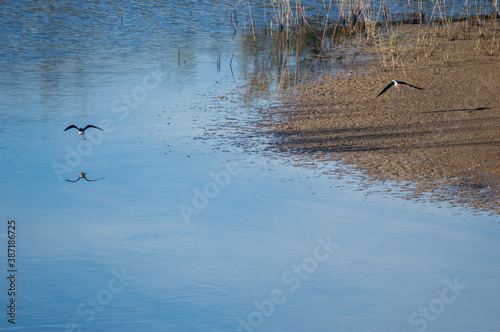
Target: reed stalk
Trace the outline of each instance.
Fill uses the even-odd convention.
[[[242,9],[230,9],[231,25],[236,32],[238,15],[242,15],[245,27],[251,28],[254,49],[260,40],[258,29],[262,27],[265,36],[274,40],[274,46],[269,51],[276,59],[269,58],[269,71],[278,70],[278,87],[285,87],[293,83],[299,75],[301,51],[303,47],[314,45],[316,56],[324,61],[329,57],[337,62],[334,52],[340,52],[336,46],[340,38],[356,35],[365,43],[376,46],[381,66],[386,70],[401,68],[405,71],[399,28],[402,23],[418,24],[418,32],[416,42],[420,47],[417,56],[417,62],[439,54],[444,64],[450,61],[450,46],[439,37],[447,37],[451,42],[457,39],[477,38],[474,50],[474,58],[478,58],[479,54],[494,55],[500,53],[500,47],[496,25],[492,31],[485,28],[487,18],[497,21],[500,14],[499,0],[465,0],[459,7],[454,0],[430,0],[429,6],[424,7],[425,2],[416,0],[404,0],[403,12],[395,10],[393,1],[381,0],[375,5],[369,0],[323,0],[319,2],[317,18],[311,16],[311,10],[304,5],[301,0],[247,0]]]

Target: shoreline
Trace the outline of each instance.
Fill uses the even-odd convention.
[[[327,76],[316,82],[304,83],[281,96],[283,105],[268,110],[269,114],[259,126],[274,137],[271,149],[300,157],[304,165],[310,164],[311,160],[335,161],[352,166],[363,174],[363,181],[392,181],[409,183],[407,197],[420,198],[428,192],[434,199],[472,207],[477,210],[500,214],[500,46],[496,46],[499,33],[496,21],[486,26],[471,27],[465,34],[463,26],[456,24],[454,29],[443,33],[442,27],[428,27],[405,25],[397,28],[398,43],[395,57],[393,48],[388,51],[379,45],[361,45],[364,54],[369,56],[377,55],[378,60],[354,66],[349,76]],[[377,94],[394,78],[425,89],[419,90],[401,86],[401,93],[392,88],[376,99]]]

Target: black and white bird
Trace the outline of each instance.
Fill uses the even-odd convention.
[[[82,172],[79,174],[79,178],[75,180],[72,180],[66,179],[67,182],[77,182],[81,179],[83,178],[84,179],[89,182],[96,181],[98,181],[104,179],[104,178],[94,180],[90,180],[86,178],[86,173]]]
[[[66,131],[72,128],[74,128],[78,130],[80,135],[82,136],[85,141],[85,135],[84,137],[85,130],[87,130],[89,128],[95,128],[103,131],[104,130],[96,126],[92,125],[87,125],[86,127],[82,128],[78,128],[78,127],[74,125],[70,125],[63,131]]]
[[[424,89],[416,86],[414,86],[405,82],[393,80],[390,84],[389,84],[378,94],[376,98],[383,94],[384,93],[390,88],[393,86],[396,87],[399,92],[400,92],[399,84],[400,85],[408,85],[409,87],[421,90],[425,90]]]

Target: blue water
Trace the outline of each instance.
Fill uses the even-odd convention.
[[[238,143],[233,130],[245,131],[255,103],[263,101],[241,98],[253,67],[242,30],[236,34],[220,11],[229,5],[213,2],[80,2],[66,1],[41,4],[26,2],[4,2],[0,10],[1,52],[0,111],[0,233],[2,272],[0,330],[65,331],[498,331],[500,252],[498,218],[434,203],[417,203],[379,194],[366,195],[347,179],[337,180],[325,177],[320,170],[291,167],[285,161],[257,152],[263,149],[255,139],[250,147]],[[15,220],[15,265],[7,267],[8,220]],[[104,131],[88,129],[85,142],[75,130],[63,131],[69,125],[99,125]],[[15,320],[7,314],[11,298],[15,300]],[[219,129],[230,121],[237,123],[236,130]],[[15,273],[14,295],[9,295],[11,273]],[[80,171],[93,181],[66,182],[78,179]]]

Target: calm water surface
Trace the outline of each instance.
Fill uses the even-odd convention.
[[[366,196],[346,180],[340,183],[321,175],[321,171],[293,168],[279,161],[239,148],[231,138],[235,134],[218,130],[216,126],[234,122],[245,128],[252,102],[244,105],[236,95],[258,69],[248,51],[242,29],[235,34],[224,13],[229,3],[190,1],[164,2],[56,2],[40,3],[6,1],[0,9],[2,79],[0,83],[0,184],[0,236],[3,272],[7,277],[7,221],[16,220],[15,295],[8,295],[10,280],[2,277],[0,296],[4,314],[0,318],[0,330],[57,331],[325,331],[492,331],[500,329],[499,311],[500,241],[497,217],[472,214],[465,210],[431,204],[413,203],[381,195]],[[63,131],[69,124],[101,126],[105,131],[88,129],[85,142],[75,130]],[[16,300],[15,326],[6,314],[12,297]],[[97,182],[66,182],[78,179],[80,171]]]

